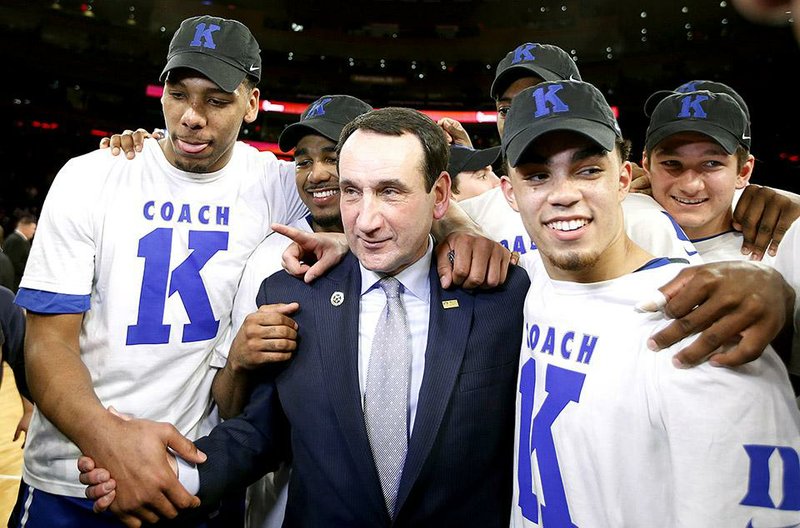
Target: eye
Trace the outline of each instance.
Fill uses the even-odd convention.
[[[325,163],[334,165],[338,162],[338,158],[334,156],[335,157],[326,157],[324,160]]]
[[[588,178],[594,177],[603,173],[603,169],[599,167],[595,166],[588,167],[582,168],[576,172],[576,174],[583,177]]]
[[[305,168],[309,167],[312,163],[310,159],[303,159],[297,160],[296,158],[295,163],[296,169]]]
[[[185,96],[182,92],[176,91],[170,91],[169,94],[173,99],[181,99],[185,97]]]
[[[499,106],[497,110],[498,116],[503,118],[504,120],[507,116],[507,114],[510,108],[510,106]]]
[[[211,98],[207,101],[213,106],[217,106],[220,107],[228,105],[231,102],[226,100],[215,98]]]

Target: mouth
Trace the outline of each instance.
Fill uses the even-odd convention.
[[[362,238],[359,238],[359,242],[365,249],[370,250],[376,250],[381,248],[387,241],[386,239],[378,240],[370,240]]]
[[[562,232],[571,232],[576,231],[589,224],[592,221],[588,219],[573,219],[571,220],[558,220],[545,223],[545,226],[552,230]]]
[[[672,199],[680,204],[685,205],[691,205],[689,206],[701,204],[709,200],[707,198],[691,199],[683,197],[673,196],[675,195],[669,195]]]
[[[190,142],[179,138],[175,140],[175,144],[180,151],[186,154],[193,155],[199,154],[205,149],[209,146],[210,142],[196,142],[198,141]]]
[[[339,189],[323,189],[325,190],[319,190],[307,191],[316,201],[317,199],[321,200],[335,196],[339,194]]]

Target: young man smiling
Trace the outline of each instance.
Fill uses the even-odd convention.
[[[752,364],[732,369],[716,369],[707,363],[691,369],[674,369],[673,356],[682,343],[656,354],[645,347],[647,336],[667,324],[665,315],[633,309],[645,291],[654,290],[686,265],[647,252],[625,235],[621,205],[632,179],[629,148],[606,101],[596,87],[579,81],[546,82],[520,92],[514,100],[507,118],[503,148],[510,167],[510,180],[503,183],[504,192],[540,250],[524,261],[532,281],[525,303],[517,405],[515,492],[511,525],[515,527],[584,526],[695,526],[712,527],[784,525],[800,522],[800,418],[783,364],[770,347]],[[770,463],[771,454],[778,453],[783,468]],[[780,488],[780,498],[773,502],[771,490]]]

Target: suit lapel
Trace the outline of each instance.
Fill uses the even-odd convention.
[[[431,267],[430,274],[431,298],[428,337],[425,355],[425,369],[417,406],[415,420],[401,479],[395,511],[400,511],[428,456],[436,438],[459,372],[468,339],[473,310],[474,300],[472,296],[460,289],[446,291],[441,288],[434,260]],[[457,307],[444,308],[443,301],[457,301]]]
[[[385,513],[385,508],[378,475],[374,463],[364,421],[358,372],[359,314],[361,277],[357,259],[351,253],[326,277],[320,278],[318,288],[313,297],[317,337],[328,393],[339,424],[364,486],[368,490],[376,509]],[[335,292],[344,293],[344,299],[341,305],[335,307],[332,298]]]

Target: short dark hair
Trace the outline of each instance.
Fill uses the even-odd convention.
[[[18,220],[17,225],[24,225],[35,224],[37,223],[37,219],[35,215],[29,214],[23,214],[19,216]]]
[[[422,170],[424,176],[426,192],[430,192],[440,174],[447,169],[450,151],[447,141],[442,130],[431,118],[416,110],[397,107],[388,107],[365,113],[357,117],[345,126],[340,135],[336,150],[338,156],[344,143],[356,130],[365,130],[384,135],[401,136],[406,133],[416,136],[420,143],[424,153]]]

